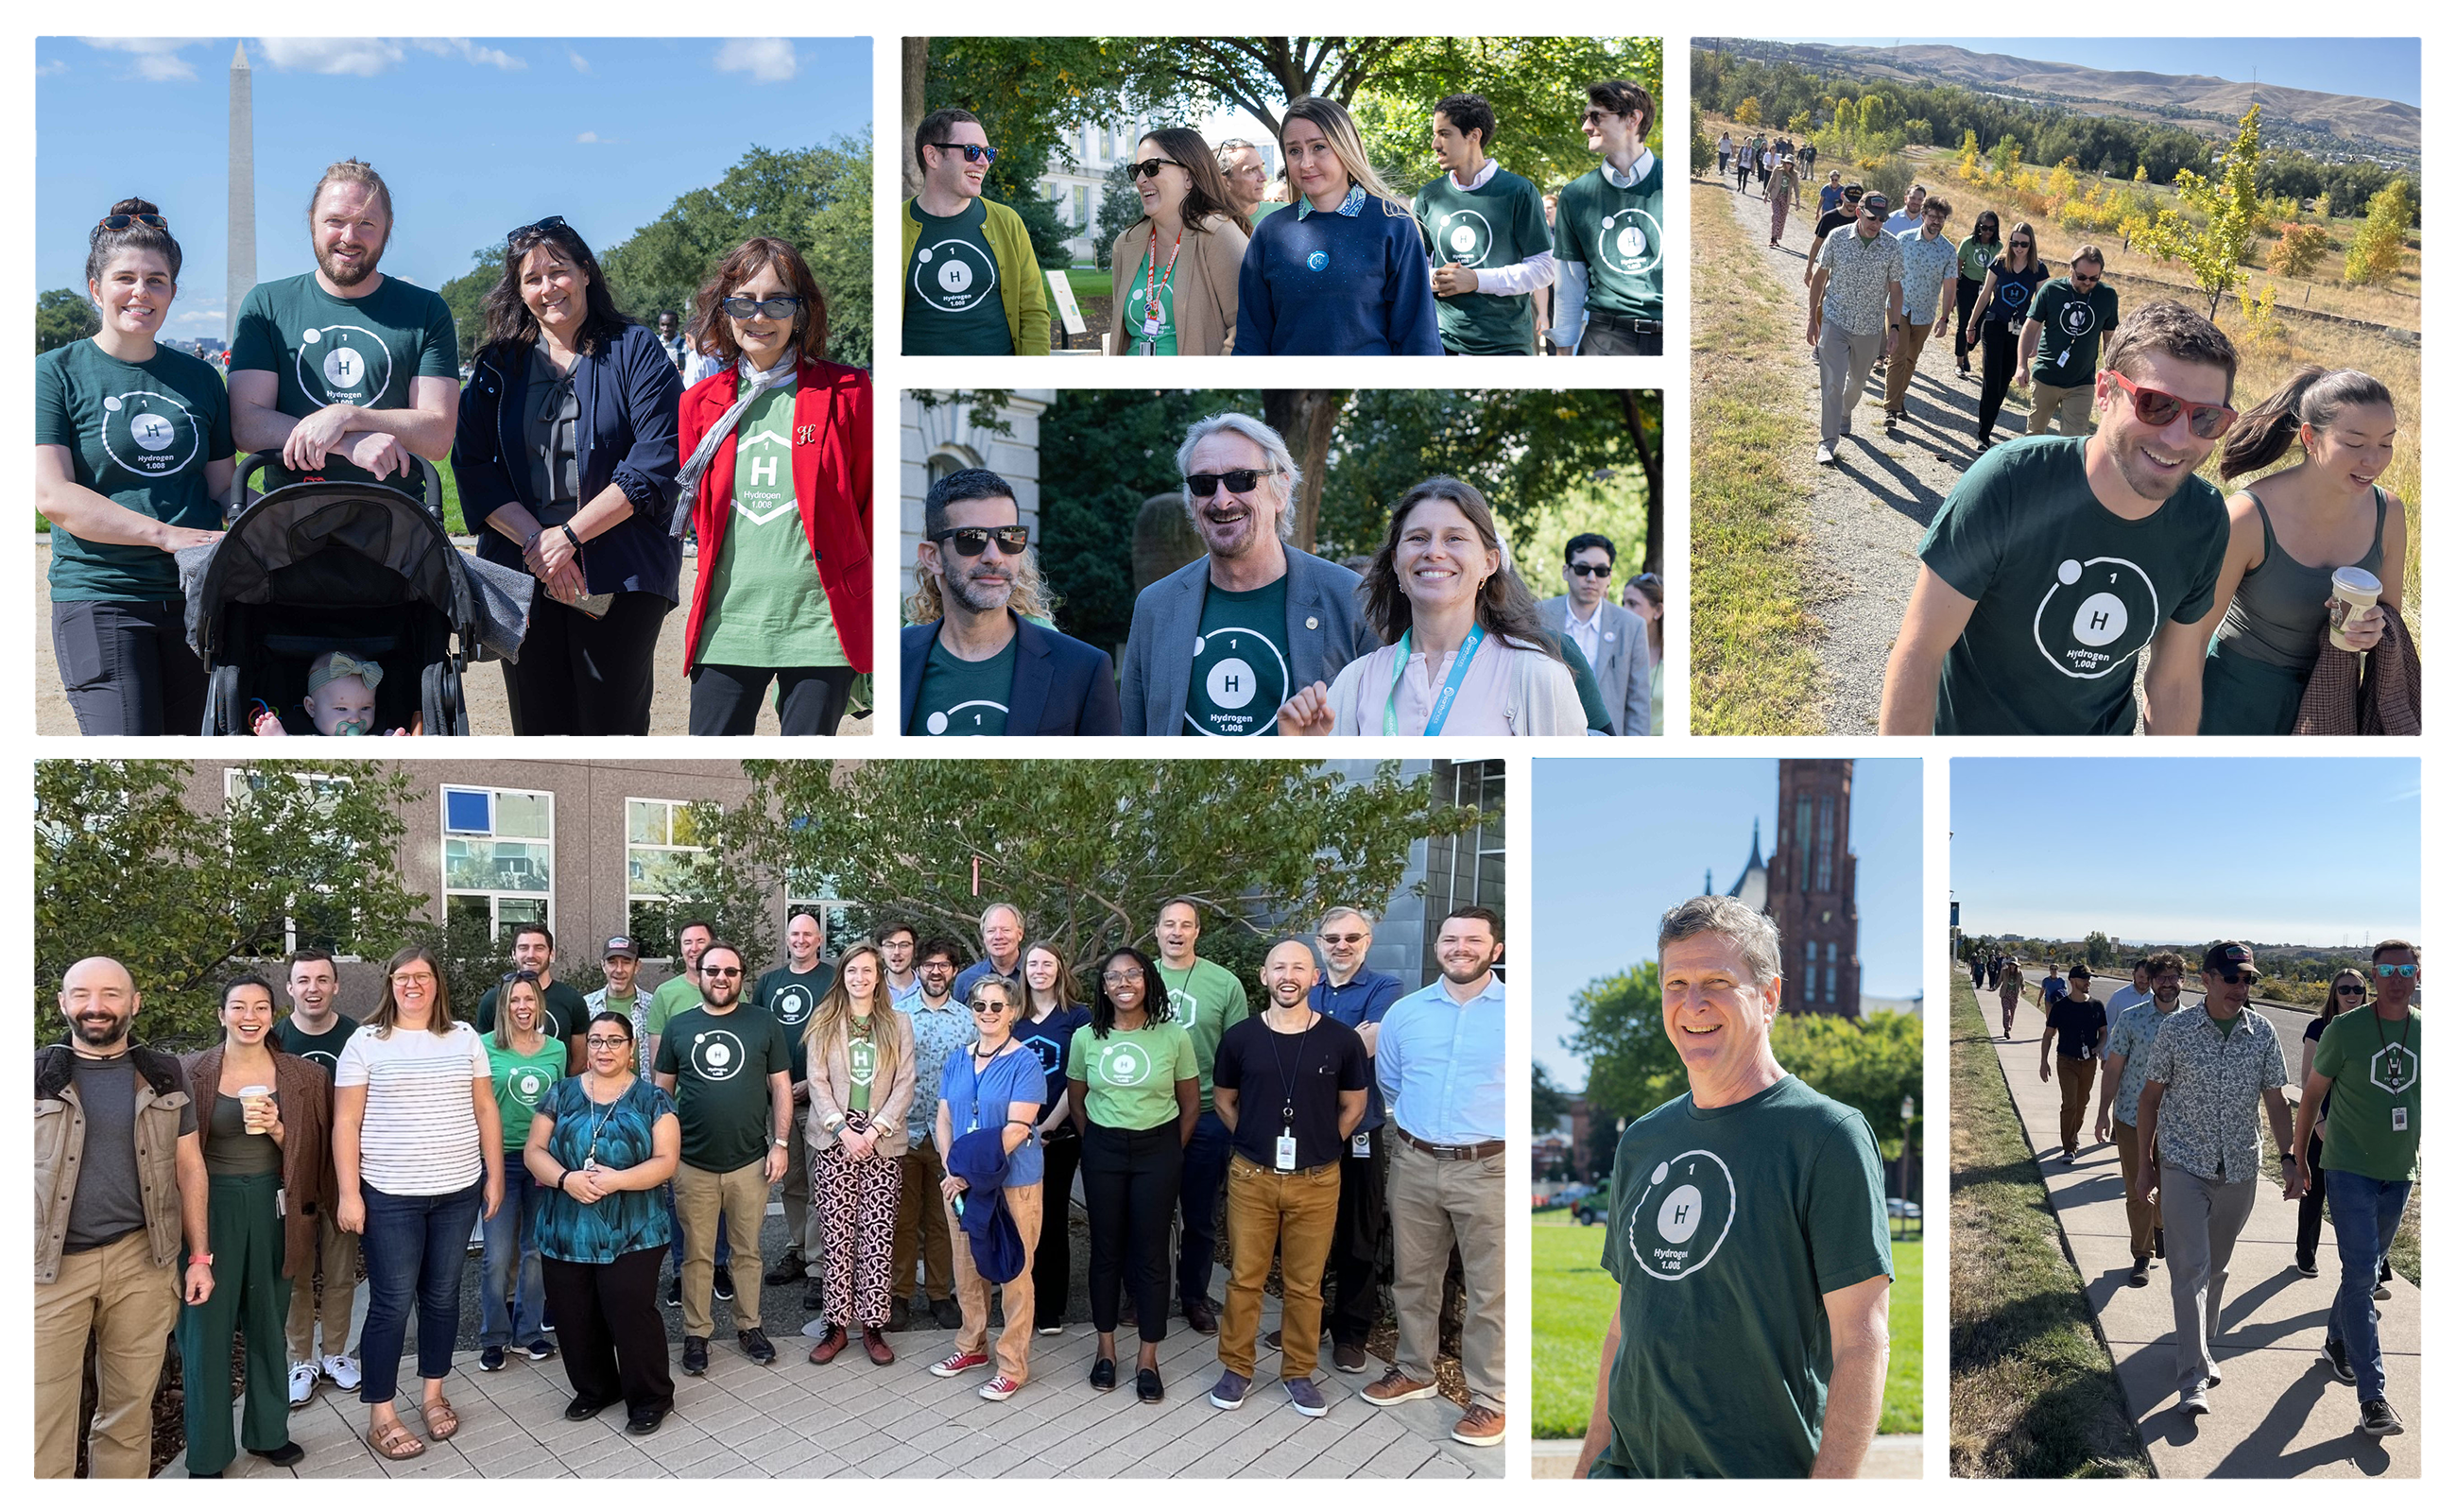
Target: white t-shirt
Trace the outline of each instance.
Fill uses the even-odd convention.
[[[482,1178],[484,1168],[472,1083],[491,1083],[491,1069],[482,1037],[467,1024],[455,1024],[448,1034],[398,1030],[385,1033],[364,1028],[347,1041],[338,1058],[335,1086],[368,1088],[361,1132],[360,1173],[363,1183],[391,1196],[431,1196],[459,1191]]]

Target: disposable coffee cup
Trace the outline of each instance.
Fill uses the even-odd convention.
[[[2332,593],[2335,601],[2329,611],[2331,644],[2342,652],[2358,650],[2344,638],[2343,626],[2347,618],[2376,606],[2384,587],[2374,574],[2357,567],[2348,566],[2336,569],[2332,577]]]
[[[242,1103],[243,1110],[252,1130],[258,1131],[271,1121],[273,1088],[258,1085],[241,1087],[237,1094]]]

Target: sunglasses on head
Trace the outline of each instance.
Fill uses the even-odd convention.
[[[2237,413],[2229,404],[2193,403],[2165,391],[2140,385],[2112,368],[2106,374],[2127,393],[2140,421],[2155,428],[2165,428],[2181,414],[2188,414],[2191,433],[2199,439],[2214,440],[2223,436],[2237,420]]]
[[[507,246],[516,246],[526,240],[540,239],[549,233],[567,226],[566,218],[558,215],[547,217],[535,222],[513,229],[506,235]]]
[[[2384,964],[2376,963],[2374,967],[2375,972],[2382,977],[2413,978],[2419,971],[2419,965],[2415,963]]]
[[[1157,157],[1137,162],[1129,166],[1130,176],[1149,178],[1157,176],[1160,171],[1167,167],[1185,167],[1174,160]]]
[[[995,163],[998,155],[995,149],[978,144],[948,142],[930,144],[945,151],[960,151],[967,162]]]
[[[1609,578],[1612,569],[1610,564],[1565,563],[1565,570],[1578,576],[1600,578]]]
[[[728,315],[738,320],[747,320],[757,316],[774,320],[789,319],[798,312],[804,302],[799,295],[782,295],[760,299],[736,295],[721,300],[720,308]]]
[[[1262,477],[1276,475],[1278,469],[1234,469],[1220,473],[1196,473],[1185,475],[1185,487],[1194,498],[1209,498],[1219,487],[1225,486],[1229,492],[1239,494],[1250,492]]]
[[[115,232],[124,231],[134,225],[141,225],[151,229],[168,232],[167,218],[155,214],[114,214],[103,217],[98,223],[100,229]]]
[[[993,540],[1005,555],[1018,556],[1029,546],[1028,527],[1019,525],[991,528],[973,527],[950,528],[931,537],[932,542],[945,549],[951,548],[956,555],[968,559],[981,556]]]

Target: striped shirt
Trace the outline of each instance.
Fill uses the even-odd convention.
[[[485,1171],[471,1084],[485,1083],[491,1097],[491,1068],[481,1036],[468,1025],[457,1023],[445,1036],[421,1031],[382,1032],[369,1029],[352,1036],[337,1058],[336,1087],[365,1087],[367,1091],[360,1143],[360,1172],[362,1183],[391,1196],[430,1196],[459,1191],[479,1180]]]

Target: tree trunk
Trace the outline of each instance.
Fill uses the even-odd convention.
[[[1265,390],[1264,422],[1281,434],[1301,472],[1301,483],[1288,506],[1294,511],[1293,544],[1311,552],[1315,543],[1323,472],[1333,428],[1344,397],[1341,391],[1322,389]]]
[[[902,92],[899,151],[902,164],[902,180],[906,198],[917,196],[921,186],[920,169],[912,142],[925,113],[929,38],[909,36],[902,39]]]
[[[1645,505],[1646,540],[1641,570],[1661,575],[1662,569],[1662,469],[1661,454],[1649,445],[1644,434],[1640,392],[1635,390],[1622,390],[1621,397],[1625,423],[1646,481],[1647,494]]]

